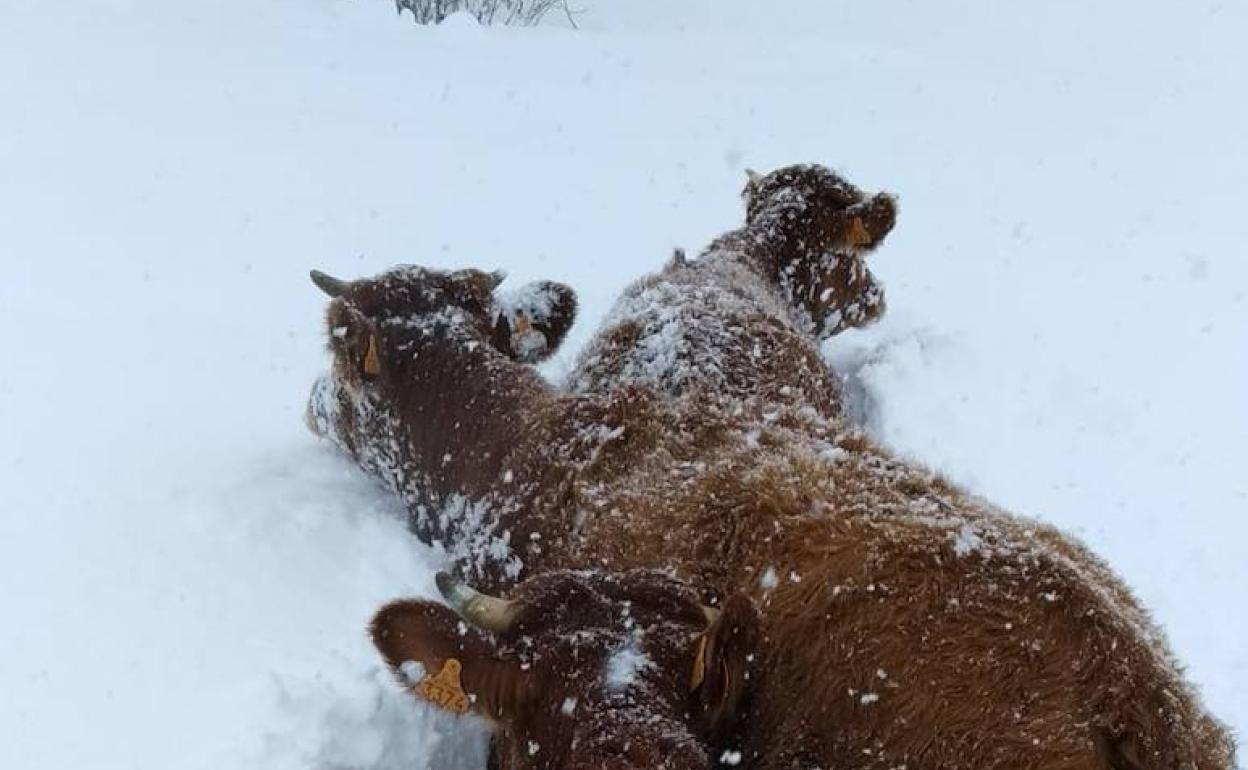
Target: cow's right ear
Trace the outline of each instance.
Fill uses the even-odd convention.
[[[371,639],[399,681],[416,697],[457,714],[471,712],[498,722],[504,722],[527,710],[536,693],[536,683],[531,672],[501,658],[491,638],[460,619],[454,611],[437,603],[418,600],[400,600],[385,606],[374,617],[369,629]]]
[[[690,682],[694,703],[694,712],[699,731],[711,741],[732,730],[742,713],[750,690],[752,672],[759,636],[759,613],[753,601],[745,594],[736,594],[723,603],[712,624],[699,640]]]

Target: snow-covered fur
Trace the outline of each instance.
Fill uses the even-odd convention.
[[[453,655],[464,659],[465,682],[499,726],[498,758],[503,767],[842,768],[1109,768],[1230,770],[1232,741],[1185,683],[1158,629],[1102,561],[1054,528],[1008,514],[883,449],[842,419],[840,383],[818,354],[819,339],[879,317],[884,295],[863,261],[894,225],[895,205],[885,194],[869,197],[822,166],[796,166],[751,179],[745,190],[747,224],[717,240],[695,261],[679,260],[627,290],[563,389],[547,385],[499,338],[500,305],[480,275],[402,268],[349,286],[328,311],[336,371],[313,389],[309,422],[405,497],[416,533],[451,549],[460,575],[518,600],[518,623],[496,635],[465,631],[440,605],[412,600],[388,606],[373,624],[374,641],[397,672],[408,659],[436,667]],[[605,688],[606,657],[625,648],[648,663],[613,696]],[[691,595],[724,612],[708,626],[689,607]]]

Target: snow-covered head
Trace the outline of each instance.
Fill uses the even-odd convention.
[[[572,325],[576,310],[575,294],[568,286],[547,281],[531,283],[510,295],[495,293],[505,274],[471,269],[444,271],[415,266],[399,266],[370,279],[346,281],[312,270],[312,282],[333,299],[327,310],[329,347],[334,356],[334,373],[339,382],[355,387],[384,376],[389,360],[402,353],[404,338],[440,326],[452,328],[467,339],[488,343],[510,357],[532,364],[552,354]]]
[[[880,193],[870,196],[828,168],[818,165],[793,165],[762,175],[750,171],[744,191],[747,226],[762,241],[777,247],[765,267],[784,289],[789,300],[809,313],[817,336],[827,338],[845,329],[864,326],[878,319],[885,310],[883,289],[866,266],[866,256],[877,248],[892,229],[896,220],[896,201],[890,194]]]
[[[545,770],[706,770],[744,705],[758,621],[753,603],[744,596],[733,596],[718,609],[705,608],[694,590],[664,572],[639,570],[618,574],[576,571],[553,572],[527,581],[507,600],[487,596],[442,573],[437,582],[450,607],[428,601],[408,600],[391,603],[376,614],[371,627],[372,640],[395,673],[416,695],[459,710],[445,693],[460,687],[462,705],[495,725],[495,749],[500,769],[541,768]]]
[[[767,219],[793,221],[808,229],[809,235],[826,249],[862,252],[871,250],[879,245],[895,224],[896,203],[892,196],[882,192],[869,197],[864,192],[832,170],[818,164],[800,164],[781,168],[764,175],[747,170],[747,183],[743,191],[747,212],[747,223],[752,225]]]

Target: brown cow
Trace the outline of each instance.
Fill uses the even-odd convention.
[[[494,722],[496,763],[503,768],[844,768],[1058,768],[1230,770],[1233,742],[1185,683],[1158,629],[1102,561],[1052,527],[1008,514],[877,446],[842,418],[840,383],[819,355],[819,339],[878,318],[884,297],[863,261],[893,227],[896,206],[888,195],[869,197],[824,167],[798,166],[751,178],[745,190],[747,224],[715,241],[695,262],[681,258],[626,292],[562,390],[549,386],[526,363],[550,354],[570,324],[575,305],[567,288],[546,282],[510,298],[495,294],[499,276],[476,271],[441,272],[411,267],[350,283],[315,277],[334,298],[328,316],[335,371],[315,386],[309,422],[405,498],[415,533],[450,549],[460,577],[438,576],[450,608],[420,599],[394,602],[377,613],[370,632],[383,657],[416,694],[454,710],[473,710]],[[464,580],[510,599],[479,593]]]

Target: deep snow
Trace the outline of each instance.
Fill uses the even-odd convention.
[[[417,29],[385,0],[230,0],[192,5],[102,0],[66,5],[8,3],[0,13],[0,566],[0,754],[7,768],[408,768],[478,766],[480,734],[408,704],[380,670],[362,631],[371,610],[394,595],[430,592],[439,557],[403,533],[394,503],[302,428],[303,399],[325,362],[320,295],[305,279],[309,266],[354,276],[402,262],[509,269],[515,286],[534,277],[564,280],[580,291],[582,319],[548,372],[557,378],[625,282],[738,223],[742,169],[799,161],[830,162],[863,186],[900,194],[899,226],[871,265],[890,293],[886,322],[829,344],[829,358],[849,373],[862,417],[881,438],[1002,504],[1072,529],[1112,562],[1156,613],[1214,712],[1248,732],[1248,623],[1241,608],[1248,583],[1248,471],[1248,271],[1246,58],[1248,7],[1233,2],[978,4],[792,2],[768,19],[748,0],[581,2],[580,29],[483,30],[461,18],[441,29]]]

